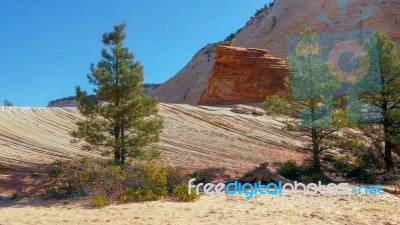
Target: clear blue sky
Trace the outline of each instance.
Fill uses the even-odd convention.
[[[251,16],[269,0],[166,0],[117,0],[113,1],[97,0],[37,0],[33,1],[11,0],[5,0],[0,2],[0,27],[1,33],[0,37],[1,49],[0,72],[1,79],[0,94],[0,106],[5,99],[12,101],[17,106],[47,106],[48,101],[63,97],[74,95],[74,87],[79,85],[87,90],[91,90],[86,78],[90,64],[98,62],[102,46],[101,35],[105,32],[111,31],[114,24],[125,22],[127,26],[127,37],[126,46],[130,48],[144,67],[146,83],[162,83],[179,71],[203,45],[221,40],[244,25]]]

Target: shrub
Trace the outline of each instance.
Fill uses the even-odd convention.
[[[294,180],[305,183],[314,183],[320,181],[324,183],[328,182],[329,180],[326,176],[321,173],[316,172],[311,168],[305,168],[301,166],[298,166],[294,161],[290,160],[280,165],[282,166],[278,169],[278,173],[288,179],[293,180]]]
[[[49,189],[46,190],[41,196],[42,198],[46,200],[53,199],[59,199],[57,200],[65,199],[69,198],[73,196],[73,194],[71,194],[69,189],[64,187],[58,186],[57,187],[53,187]]]
[[[168,194],[167,187],[167,170],[154,164],[147,164],[137,169],[134,169],[128,176],[127,180],[126,187],[122,194],[122,199],[125,201],[131,200],[136,201],[142,201],[157,200],[164,196]]]
[[[278,173],[288,179],[294,180],[298,179],[301,174],[303,169],[301,167],[297,166],[296,162],[290,160],[288,161],[283,163],[279,169],[278,168]]]
[[[94,207],[101,208],[109,204],[110,203],[110,199],[105,196],[101,195],[96,195],[94,196],[93,196],[91,200],[93,208]]]
[[[196,184],[203,183],[210,183],[214,180],[214,176],[210,171],[206,169],[202,169],[195,172],[190,175],[189,174],[190,179],[194,178],[196,179],[194,183]]]
[[[303,174],[299,176],[298,180],[300,181],[298,182],[309,183],[316,183],[320,181],[323,183],[328,183],[329,179],[323,174],[322,173],[314,172],[310,170],[304,170]]]
[[[184,181],[189,180],[187,177],[188,176],[185,176],[179,171],[175,168],[171,167],[167,167],[169,168],[166,168],[167,178],[167,190],[169,193],[173,193],[172,192],[175,188],[177,186]]]
[[[288,107],[288,103],[286,99],[279,96],[273,95],[275,96],[270,96],[266,98],[265,102],[263,107],[267,116],[280,116],[280,115],[284,114]]]
[[[55,178],[59,177],[61,175],[62,171],[62,164],[61,166],[62,162],[60,161],[56,161],[51,167],[49,173],[50,177]]]
[[[172,196],[175,200],[180,201],[187,202],[196,200],[200,198],[200,195],[197,194],[195,188],[192,188],[191,193],[190,195],[188,192],[188,184],[185,182],[184,182],[175,187],[175,188],[172,193]]]
[[[365,154],[361,154],[357,156],[354,164],[351,164],[341,158],[335,160],[334,163],[334,167],[337,171],[341,173],[345,173],[348,177],[354,177],[358,182],[365,183],[375,183],[376,179],[375,175],[371,173],[366,170],[366,160],[367,156]]]
[[[322,158],[324,160],[328,162],[335,162],[335,156],[333,154],[329,153],[325,154],[324,154]]]
[[[396,190],[398,189],[400,192],[400,174],[398,173],[393,172],[389,173],[386,179],[386,184],[395,186]]]
[[[351,171],[351,165],[345,161],[345,160],[341,158],[337,158],[336,160],[335,158],[334,165],[333,163],[335,169],[339,172],[342,173],[349,173],[347,172]]]
[[[20,201],[22,198],[22,196],[21,195],[17,193],[13,193],[11,197],[10,196],[10,200],[16,201]]]
[[[358,182],[371,184],[376,183],[376,176],[373,174],[365,170],[363,167],[353,166],[353,167],[350,172],[349,170],[348,176],[356,178]]]
[[[177,187],[189,180],[187,176],[185,176],[179,171],[173,168],[164,168],[152,163],[142,164],[133,166],[129,165],[122,166],[115,166],[112,162],[99,160],[85,159],[70,161],[59,161],[54,163],[50,168],[49,173],[55,181],[55,186],[47,190],[42,196],[45,199],[64,199],[74,197],[89,196],[92,200],[93,206],[98,207],[102,207],[112,201],[119,201],[123,202],[136,201],[144,201],[159,200],[160,198],[169,194],[178,196],[178,191]],[[199,170],[192,175],[201,182],[209,182],[213,179],[210,171],[204,170]],[[195,198],[195,196],[186,196],[180,195],[183,200],[188,199]]]

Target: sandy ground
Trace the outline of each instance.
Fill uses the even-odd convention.
[[[289,197],[258,196],[249,201],[244,200],[244,196],[204,196],[196,202],[180,203],[167,200],[139,203],[112,205],[99,209],[94,209],[89,206],[88,201],[70,202],[56,202],[39,200],[1,203],[0,212],[0,225],[25,224],[138,224],[273,224],[392,224],[400,224],[400,198],[387,194],[380,196],[337,196],[333,197],[319,196],[310,197],[300,194]]]

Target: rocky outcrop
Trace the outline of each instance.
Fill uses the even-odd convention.
[[[232,39],[232,46],[250,48],[268,49],[271,55],[285,59],[287,56],[287,50],[286,43],[288,38],[297,36],[308,27],[313,28],[317,34],[326,34],[335,32],[374,29],[387,33],[397,44],[400,51],[400,34],[399,30],[400,26],[400,2],[397,0],[349,0],[345,11],[344,24],[342,24],[342,19],[339,4],[337,0],[322,0],[318,1],[302,0],[276,0],[273,7],[259,13],[246,23],[239,33]],[[196,104],[207,85],[207,82],[212,73],[214,51],[209,50],[210,45],[198,52],[186,66],[177,74],[168,81],[152,91],[152,94],[159,96],[161,102],[175,103]],[[324,15],[331,21],[331,25],[319,19],[315,19],[319,11],[319,15]],[[358,19],[362,17],[364,12],[369,11],[373,14],[357,24]]]
[[[51,101],[49,102],[47,107],[76,107],[78,106],[78,102],[76,100],[72,99],[68,99],[64,100],[57,100]]]
[[[289,71],[286,63],[283,59],[272,57],[267,50],[248,48],[243,48],[222,46],[217,49],[215,56],[215,61],[212,74],[209,80],[206,88],[202,94],[198,103],[200,105],[222,105],[244,103],[250,103],[263,102],[267,96],[274,95],[284,95],[285,91],[284,80],[285,76],[287,76]]]
[[[261,108],[251,106],[243,105],[234,105],[231,110],[231,111],[235,113],[248,115],[261,116],[265,115],[265,111]]]

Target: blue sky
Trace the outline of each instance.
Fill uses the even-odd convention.
[[[225,0],[152,0],[118,0],[114,1],[96,0],[39,0],[33,1],[9,0],[0,2],[0,27],[1,33],[0,38],[1,48],[0,73],[1,79],[0,98],[1,104],[4,99],[12,101],[17,106],[47,106],[48,101],[74,94],[74,87],[79,85],[88,91],[92,89],[87,82],[86,75],[89,71],[89,64],[99,62],[102,45],[100,36],[105,32],[112,31],[112,26],[123,22],[127,24],[127,38],[125,45],[130,48],[144,67],[146,83],[162,83],[179,71],[191,58],[204,45],[222,40],[231,33],[244,26],[250,17],[269,0],[243,0],[239,1]]]

